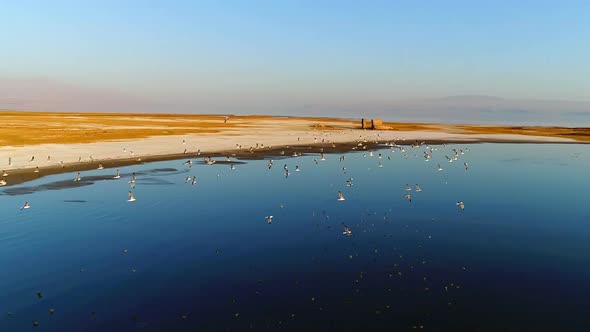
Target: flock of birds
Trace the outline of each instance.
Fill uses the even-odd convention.
[[[431,147],[424,142],[417,141],[410,145],[414,148],[424,147],[423,157],[426,162],[431,160],[435,151],[437,151],[437,147]],[[449,163],[459,160],[460,157],[470,150],[468,148],[462,149],[453,148],[450,155],[444,156]],[[391,142],[386,142],[385,146],[390,147],[391,151],[399,150],[403,155],[404,160],[408,158],[405,146],[397,144],[395,140]],[[351,148],[354,150],[366,150],[366,144],[370,141],[361,136],[357,141],[357,147]],[[312,159],[316,165],[321,161],[326,161],[324,149],[322,148],[318,158]],[[186,176],[184,183],[198,184],[196,176]],[[218,161],[210,157],[205,157],[202,162],[208,165],[213,165]],[[130,180],[128,182],[133,190],[136,186],[136,174],[132,173]],[[256,148],[256,150],[264,148],[264,144],[256,143],[256,146],[250,147],[248,151],[253,153]],[[136,198],[130,189],[128,192],[128,202],[135,202]],[[338,191],[337,196],[337,201],[344,201],[345,197],[343,191]],[[285,178],[289,178],[290,172],[286,163],[283,167]],[[459,199],[456,203],[460,210],[465,210],[465,203]],[[78,171],[73,181],[78,182],[82,181],[81,173]],[[29,209],[31,206],[27,200],[20,208],[20,210]],[[193,160],[189,159],[182,164],[191,168],[193,164]],[[267,168],[270,169],[274,166],[274,160],[270,159],[266,164]],[[120,170],[116,168],[116,173],[112,179],[121,179]],[[408,202],[412,203],[412,195],[410,193],[403,195]],[[352,233],[345,224],[343,234],[350,236]],[[347,187],[353,186],[353,178],[349,178],[346,182]],[[415,192],[421,192],[422,188],[417,183],[414,188]],[[328,143],[333,147],[337,146],[328,140],[323,139],[321,143]],[[444,171],[440,163],[436,165],[438,172]],[[267,223],[272,223],[273,216],[266,216]],[[412,191],[412,187],[407,183],[404,190],[408,191]],[[294,158],[303,154],[294,150],[293,154]],[[97,169],[101,170],[105,168],[102,163],[98,163]],[[7,184],[6,180],[0,179],[0,187]],[[344,162],[346,157],[343,155],[339,157],[339,162]],[[466,162],[463,163],[465,170],[469,170],[469,164]],[[230,170],[236,170],[235,164],[230,163]],[[368,156],[375,157],[374,151],[369,151]],[[297,172],[301,171],[298,164],[293,171]],[[7,177],[8,173],[3,169],[2,177]],[[8,166],[12,165],[12,159],[10,156],[8,160]],[[231,156],[226,156],[226,162],[231,162]],[[384,154],[378,153],[377,158],[382,159]],[[379,160],[378,167],[380,168],[385,165]],[[342,172],[347,173],[347,167],[342,167]],[[198,149],[195,155],[199,156],[202,152]],[[35,161],[35,156],[31,156],[30,162]],[[241,149],[242,145],[236,144],[237,149]],[[90,155],[90,161],[94,163],[94,158]],[[34,171],[38,173],[39,169],[37,165]],[[186,145],[186,140],[182,140],[182,144]],[[51,156],[47,156],[47,161],[51,160]],[[314,142],[318,142],[318,138],[314,138]],[[386,158],[391,161],[391,155]],[[284,149],[280,154],[285,155]],[[131,155],[135,155],[133,151],[130,151]],[[126,147],[122,151],[127,152]],[[80,163],[83,157],[79,157]],[[186,155],[187,151],[185,148],[184,152]],[[379,143],[377,140],[372,143]],[[363,157],[367,157],[366,152]],[[139,157],[137,161],[142,161]],[[416,153],[413,157],[417,157]]]
[[[394,141],[383,144],[393,152],[399,151],[404,159],[408,159],[410,153],[407,149],[413,149],[413,157],[418,157],[420,149],[423,149],[423,157],[425,162],[431,161],[435,152],[438,150],[438,146],[430,146],[424,142],[416,142],[410,145],[405,144],[405,142],[401,145]],[[127,190],[128,202],[135,202],[136,198],[132,190],[136,188],[137,177],[136,173],[132,173],[128,181],[131,190]],[[448,163],[457,162],[469,149],[452,149],[452,154],[444,157]],[[403,197],[412,203],[412,195],[410,192],[422,192],[422,188],[418,183],[413,186],[406,184],[404,189],[407,192]],[[381,159],[385,158],[384,154],[367,150],[362,156],[365,158],[375,157],[380,160],[376,166],[380,168],[384,166]],[[357,142],[357,146],[352,150],[362,151],[367,149],[367,142],[378,143],[378,140],[370,140],[360,137]],[[342,222],[342,235],[346,237],[353,237],[353,229]],[[197,185],[197,177],[194,175],[184,177],[184,184]],[[326,160],[326,156],[322,148],[317,157],[312,160],[317,165],[321,162]],[[213,165],[219,161],[210,157],[206,157],[201,160],[205,165]],[[346,200],[343,190],[337,192],[336,200],[342,202]],[[291,175],[288,165],[284,164],[283,168],[285,179]],[[224,162],[230,162],[230,170],[235,170],[236,166],[232,162],[231,156],[227,156]],[[273,168],[275,162],[273,159],[269,159],[264,165],[269,169]],[[191,158],[181,164],[186,167],[191,168],[194,162]],[[465,210],[465,203],[459,199],[456,203],[458,209]],[[78,171],[72,181],[78,182],[82,181],[82,174]],[[20,208],[20,210],[31,209],[31,204],[27,200]],[[268,224],[272,224],[274,219],[274,215],[268,215],[264,217]],[[346,187],[352,187],[355,180],[351,177],[346,180]],[[118,168],[112,178],[115,179],[121,179],[121,174]],[[263,144],[257,144],[256,147],[250,147],[249,151],[264,148]],[[347,157],[343,155],[338,158],[340,163],[344,163]],[[344,165],[340,168],[345,175],[349,171]],[[440,163],[436,165],[438,172],[444,171]],[[466,162],[463,163],[465,170],[469,170],[469,164]],[[304,154],[295,151],[292,156],[300,156]],[[297,164],[294,169],[294,172],[300,172],[300,168]],[[322,140],[322,143],[329,143],[333,148],[336,144]],[[99,162],[97,169],[101,170],[105,168]],[[6,185],[6,181],[2,178],[0,185]],[[2,170],[2,176],[7,177],[8,173]],[[53,315],[55,309],[51,308],[49,312]],[[35,321],[33,326],[39,326],[39,322]],[[281,156],[285,156],[285,151],[280,151]],[[40,291],[37,296],[42,299],[42,294]],[[12,165],[12,159],[9,157],[9,165]],[[40,172],[37,166],[34,172]],[[387,160],[391,160],[391,156],[387,156]],[[31,162],[36,158],[33,155]],[[182,144],[187,144],[183,139]],[[200,155],[200,151],[197,151],[197,155]],[[91,156],[91,162],[95,162]],[[240,145],[236,146],[241,149]],[[46,160],[50,160],[49,156]],[[421,324],[418,327],[422,328]]]

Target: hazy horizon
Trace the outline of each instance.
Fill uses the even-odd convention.
[[[0,109],[22,109],[82,112],[86,111],[316,115],[351,117],[379,116],[393,120],[418,120],[432,122],[494,122],[590,125],[590,45],[582,41],[590,34],[590,3],[571,1],[565,3],[525,2],[510,4],[458,1],[433,4],[382,1],[363,3],[292,1],[250,3],[242,0],[230,3],[176,1],[169,3],[120,2],[108,1],[97,4],[82,4],[71,1],[42,2],[26,1],[0,4],[4,16],[0,28],[7,33],[0,56]]]

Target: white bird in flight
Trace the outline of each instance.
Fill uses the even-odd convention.
[[[344,230],[342,234],[347,236],[351,236],[352,234],[352,232],[349,227],[344,224],[342,224],[344,228]]]

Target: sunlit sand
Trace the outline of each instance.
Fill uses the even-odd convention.
[[[205,156],[217,153],[240,155],[275,150],[281,147],[307,146],[335,148],[339,145],[355,143],[360,139],[371,142],[396,141],[401,144],[410,144],[416,141],[461,142],[590,142],[590,129],[581,128],[489,126],[406,123],[383,123],[384,130],[362,130],[360,120],[350,119],[256,116],[137,114],[32,112],[2,111],[0,115],[0,161],[2,170],[18,170],[19,174],[38,171],[37,176],[73,170],[70,166],[94,168],[111,167],[140,162],[175,158]]]

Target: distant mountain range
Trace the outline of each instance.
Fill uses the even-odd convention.
[[[144,112],[148,113],[182,111],[177,107],[132,96],[112,90],[80,87],[47,79],[0,79],[0,109],[11,110],[51,111],[70,112]]]
[[[508,99],[482,95],[462,95],[448,97],[414,100],[400,100],[378,104],[339,105],[335,104],[318,105],[314,104],[301,106],[293,105],[281,105],[275,109],[271,108],[260,110],[259,114],[305,116],[322,116],[355,118],[366,117],[378,117],[388,121],[406,121],[448,123],[513,124],[524,125],[549,125],[590,127],[590,101],[529,100]],[[110,90],[93,88],[84,88],[45,79],[0,79],[0,109],[11,110],[59,111],[70,112],[134,112],[157,113],[220,113],[219,109],[212,110],[199,108],[199,105],[181,105],[151,101]],[[223,109],[223,113],[241,114],[239,110]]]
[[[469,95],[399,102],[394,103],[375,113],[385,118],[396,117],[431,122],[460,123],[496,123],[500,124],[551,125],[590,126],[590,102],[549,100],[533,100],[507,99],[491,96]]]

